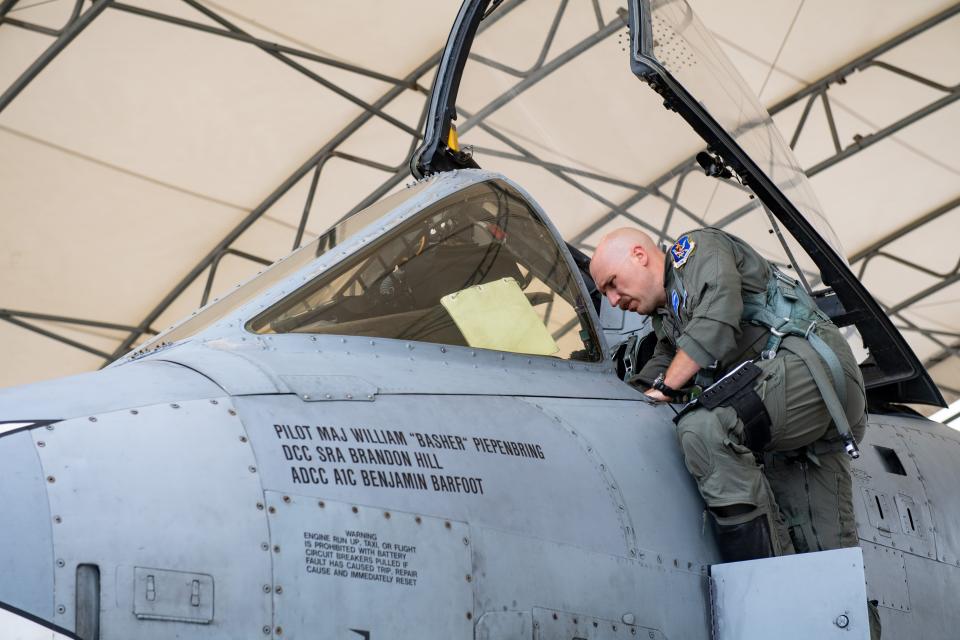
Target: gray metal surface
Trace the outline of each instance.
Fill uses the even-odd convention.
[[[519,611],[491,611],[485,613],[478,619],[474,632],[474,640],[499,640],[533,638],[533,622],[531,612]]]
[[[200,624],[208,624],[213,621],[214,607],[214,580],[212,576],[204,573],[192,573],[142,567],[134,567],[134,598],[133,613],[139,620],[162,620]]]
[[[0,439],[0,501],[2,516],[0,531],[0,601],[35,614],[45,619],[51,619],[54,611],[53,595],[54,561],[52,554],[52,523],[47,503],[44,477],[34,442],[29,432],[19,432]],[[2,576],[24,576],[22,580],[5,580]]]
[[[912,640],[938,640],[957,638],[960,628],[960,615],[955,604],[955,595],[960,587],[960,576],[956,566],[934,561],[908,554],[904,554],[907,578],[911,602],[911,612],[907,614],[883,609],[881,614],[888,614],[884,619],[884,638],[908,638]]]
[[[717,640],[767,640],[772,637],[784,640],[801,640],[818,639],[870,640],[862,555],[860,548],[853,548],[718,565],[712,568],[714,598],[713,613]]]
[[[316,364],[322,360],[324,370],[364,381],[363,389],[376,388],[380,394],[410,394],[423,393],[481,395],[513,395],[520,389],[523,395],[637,400],[643,395],[611,375],[608,363],[592,364],[560,360],[550,357],[508,353],[458,346],[345,336],[287,334],[260,336],[257,345],[232,345],[232,353],[247,358],[286,386],[288,381],[298,376],[305,382],[307,378],[320,375]],[[177,360],[176,348],[160,353],[170,360]],[[325,391],[321,381],[312,387],[315,392]],[[340,386],[331,379],[328,389],[334,392]]]
[[[432,639],[467,638],[472,635],[474,608],[470,530],[464,522],[328,500],[321,504],[316,498],[269,491],[266,497],[273,545],[275,634],[289,639],[366,637],[371,638],[417,638]]]
[[[126,367],[122,370],[111,369],[77,375],[23,386],[0,389],[0,415],[5,420],[32,419],[63,419],[149,404],[201,398],[212,398],[223,394],[222,390],[208,380],[184,367],[165,362],[142,362]],[[23,415],[26,410],[31,415]]]
[[[885,638],[922,638],[931,640],[954,637],[960,625],[960,613],[947,595],[960,590],[960,567],[954,551],[960,524],[960,506],[957,502],[955,478],[960,456],[960,433],[912,416],[871,416],[866,437],[860,448],[865,453],[854,464],[854,503],[866,568],[868,598],[878,600]],[[880,518],[879,507],[884,505],[884,518]]]
[[[256,506],[262,499],[256,461],[239,418],[228,401],[196,400],[142,407],[65,421],[48,430],[43,427],[30,433],[40,453],[53,523],[53,542],[46,551],[57,559],[54,622],[73,628],[76,566],[95,563],[100,569],[102,602],[101,639],[146,638],[250,637],[271,624],[271,602],[260,586],[270,583],[270,554],[262,549],[269,539],[265,512]],[[173,621],[172,609],[160,611],[161,620],[138,619],[147,589],[140,581],[137,567],[212,575],[217,585],[213,619],[209,626]],[[165,582],[159,577],[155,584],[156,599],[166,599]],[[199,597],[205,606],[208,593],[204,587]]]
[[[869,598],[877,600],[878,606],[899,612],[911,612],[909,586],[906,573],[906,563],[904,553],[892,548],[862,541],[861,545],[865,564],[866,581]]]
[[[707,576],[649,558],[639,560],[594,552],[513,532],[473,527],[474,572],[478,579],[476,598],[478,611],[532,611],[534,623],[543,622],[555,633],[548,635],[534,633],[537,638],[618,637],[614,635],[581,636],[564,634],[575,629],[582,632],[593,629],[592,623],[629,620],[640,638],[648,637],[649,631],[659,631],[664,637],[697,640],[710,638]],[[557,625],[551,620],[554,611],[558,616]],[[612,628],[605,628],[603,634],[613,634]],[[627,630],[626,637],[635,637]]]
[[[930,558],[936,557],[935,537],[928,500],[921,480],[916,458],[902,436],[903,430],[890,425],[883,418],[871,420],[867,441],[861,448],[862,455],[854,466],[854,504],[858,517],[858,535],[862,540]],[[895,456],[892,472],[889,467],[892,462],[884,462],[884,455],[889,459]],[[902,466],[904,474],[898,473],[897,460]]]
[[[955,462],[960,455],[960,441],[952,430],[941,426],[935,429],[927,429],[924,425],[916,423],[900,431],[910,452],[923,461],[919,477],[930,505],[937,558],[942,562],[960,567],[960,501],[960,466]]]
[[[550,640],[564,638],[576,638],[586,640],[615,640],[619,638],[628,639],[638,636],[652,640],[662,640],[666,637],[658,630],[638,626],[632,623],[628,624],[623,621],[636,619],[632,614],[625,614],[619,619],[613,620],[598,618],[581,613],[534,608],[534,639]]]
[[[375,385],[358,376],[330,375],[280,375],[283,381],[301,400],[310,402],[346,400],[373,401],[379,390]]]
[[[256,394],[281,393],[290,391],[282,381],[270,375],[251,361],[235,351],[221,341],[215,341],[204,343],[190,341],[165,350],[156,357],[157,361],[177,364],[192,369],[212,381],[223,390],[232,396]],[[144,363],[155,361],[151,358],[139,361]],[[244,342],[241,335],[240,344]]]
[[[674,411],[664,405],[651,406],[638,402],[617,402],[556,398],[528,399],[568,429],[580,448],[581,455],[590,461],[607,482],[610,499],[615,501],[636,545],[636,558],[657,564],[680,566],[687,570],[700,571],[718,560],[712,538],[705,530],[702,500],[681,456],[673,422]]]
[[[529,403],[513,397],[438,395],[379,395],[375,401],[305,402],[293,395],[236,398],[235,402],[257,457],[265,490],[457,520],[494,528],[525,531],[527,535],[627,557],[632,546],[618,504],[607,496],[608,480],[589,458],[584,456],[577,440],[558,422]],[[588,518],[570,517],[574,514],[589,514]]]

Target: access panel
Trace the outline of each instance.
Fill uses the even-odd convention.
[[[414,638],[423,639],[471,638],[474,619],[471,566],[471,542],[467,525],[458,521],[267,491],[267,501],[273,545],[275,636],[291,639],[310,638]]]

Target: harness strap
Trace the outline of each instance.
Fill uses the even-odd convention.
[[[783,348],[799,356],[807,367],[826,405],[828,411],[840,436],[844,447],[851,458],[859,458],[860,452],[851,433],[843,404],[838,396],[836,389],[829,377],[821,362],[820,356],[808,340],[790,336],[783,342]],[[841,376],[837,381],[836,388],[846,383]]]
[[[836,426],[846,450],[852,458],[859,457],[859,451],[852,437],[844,410],[846,402],[846,386],[843,370],[838,357],[822,338],[815,333],[818,323],[830,321],[805,290],[797,283],[773,266],[766,292],[744,296],[744,320],[769,328],[770,335],[761,357],[773,358],[781,347],[786,348],[801,357],[811,374]],[[830,378],[824,368],[824,363],[830,371]]]
[[[842,407],[846,407],[846,386],[844,374],[840,361],[836,354],[827,344],[824,340],[811,330],[807,336],[807,342],[813,348],[826,364],[830,372],[833,382],[833,387],[835,391],[839,402]]]

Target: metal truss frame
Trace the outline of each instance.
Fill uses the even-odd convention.
[[[19,0],[0,0],[0,24],[54,36],[54,42],[0,97],[0,112],[106,8],[254,46],[363,110],[294,171],[217,243],[136,326],[22,311],[0,309],[0,319],[103,358],[105,365],[126,353],[142,336],[155,334],[154,323],[193,283],[206,274],[201,306],[209,300],[220,261],[228,255],[266,265],[271,261],[236,249],[232,245],[299,181],[312,172],[308,193],[292,244],[294,250],[302,243],[325,164],[334,158],[380,170],[389,177],[347,213],[347,217],[380,199],[407,177],[407,158],[419,142],[427,101],[417,123],[405,123],[384,112],[385,107],[409,90],[426,96],[430,93],[421,82],[440,60],[439,50],[401,78],[253,36],[197,0],[181,0],[220,27],[111,0],[93,0],[85,12],[83,0],[77,0],[66,26],[58,30],[12,18],[9,14]],[[959,99],[960,86],[947,86],[879,59],[882,55],[960,13],[958,3],[841,66],[768,109],[772,116],[803,101],[803,110],[789,141],[792,149],[808,126],[809,115],[817,102],[821,103],[835,153],[804,170],[809,177],[836,165]],[[475,126],[512,149],[508,152],[475,146],[474,153],[537,165],[609,209],[569,240],[571,244],[588,250],[587,239],[607,224],[618,219],[643,227],[660,239],[665,240],[676,211],[702,225],[708,223],[680,202],[686,177],[700,167],[691,156],[648,184],[643,185],[545,160],[486,122],[490,115],[582,53],[626,27],[624,10],[606,22],[597,0],[592,0],[597,29],[584,39],[549,59],[558,28],[567,10],[568,0],[560,0],[535,62],[523,71],[474,53],[470,58],[518,79],[516,84],[473,114],[461,111],[461,135]],[[833,116],[830,89],[867,68],[875,68],[921,84],[944,94],[940,98],[871,134],[854,136],[852,143],[844,147]],[[873,260],[890,259],[940,279],[937,283],[888,308],[903,330],[918,332],[943,347],[943,351],[924,363],[929,367],[960,351],[960,334],[920,327],[901,314],[909,305],[960,280],[960,263],[947,274],[936,273],[884,251],[892,241],[960,208],[960,198],[956,198],[853,256],[849,263],[862,275]],[[338,151],[340,146],[374,117],[386,122],[412,137],[404,159],[395,166]],[[118,331],[126,334],[113,353],[106,353],[31,323],[26,320],[64,323]],[[306,60],[386,83],[391,87],[378,99],[370,104],[297,61]],[[663,224],[657,228],[628,211],[647,196],[668,202],[668,211]],[[630,189],[633,193],[617,204],[605,198],[577,178],[585,178]],[[483,30],[506,16],[524,0],[512,0],[505,2],[480,25]],[[727,226],[760,205],[754,200],[711,225]]]
[[[181,0],[223,28],[110,0],[95,0],[88,10],[81,13],[84,0],[77,0],[71,17],[62,29],[58,30],[8,17],[19,0],[1,0],[0,5],[0,24],[53,36],[55,40],[45,52],[18,77],[0,97],[0,113],[7,106],[106,8],[249,44],[258,48],[362,109],[362,113],[329,140],[254,208],[191,269],[147,315],[137,326],[131,326],[65,316],[6,310],[0,310],[0,319],[7,322],[102,358],[105,365],[127,352],[141,336],[157,334],[152,324],[197,280],[207,272],[200,307],[208,301],[220,262],[228,254],[268,266],[272,261],[232,248],[232,244],[308,173],[313,172],[308,194],[293,242],[294,250],[302,242],[323,168],[330,159],[335,158],[380,170],[395,175],[405,170],[406,160],[418,142],[426,107],[415,126],[409,126],[382,110],[406,91],[414,91],[425,96],[430,92],[418,82],[439,62],[440,52],[435,53],[403,78],[397,78],[310,52],[256,38],[196,0]],[[338,148],[373,117],[383,119],[411,136],[410,146],[403,159],[395,166],[388,166],[374,160],[340,152]],[[371,105],[298,62],[294,58],[305,59],[390,84],[391,88]],[[104,352],[50,330],[25,321],[23,318],[114,330],[127,334],[112,353]],[[504,3],[486,22],[485,27],[489,27],[507,14],[523,0]],[[366,200],[375,201],[380,195],[372,194]]]

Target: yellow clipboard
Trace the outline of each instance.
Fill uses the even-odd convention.
[[[441,297],[441,303],[466,339],[469,346],[479,348],[538,355],[551,355],[559,351],[559,347],[514,278],[505,278],[493,282],[480,284]]]

